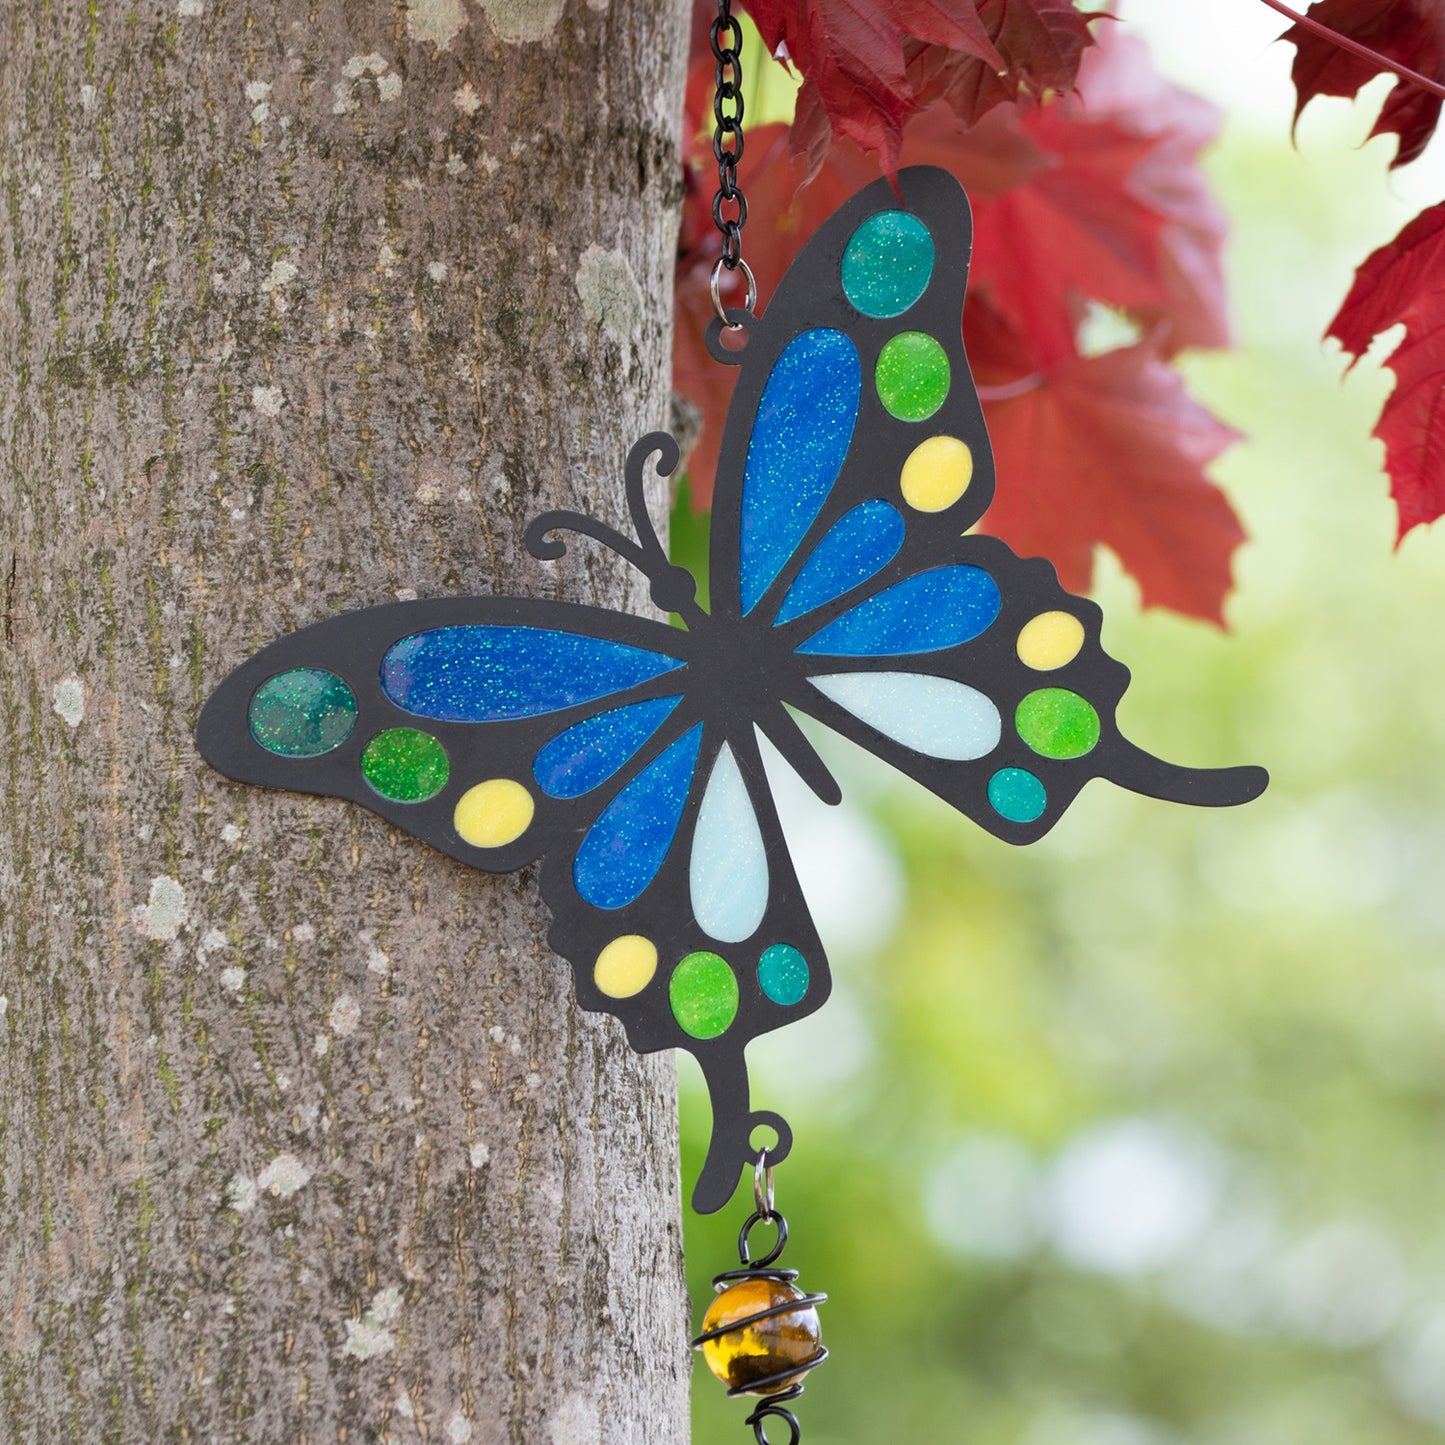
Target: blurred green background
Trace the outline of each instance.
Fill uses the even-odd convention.
[[[828,1291],[823,1334],[833,1353],[798,1406],[807,1445],[891,1439],[997,1445],[1401,1445],[1445,1439],[1445,689],[1445,527],[1418,532],[1393,552],[1395,519],[1371,428],[1391,378],[1368,360],[1346,378],[1337,348],[1319,341],[1359,261],[1445,186],[1440,145],[1403,178],[1386,173],[1394,141],[1363,143],[1385,87],[1373,86],[1360,106],[1316,104],[1290,147],[1289,49],[1266,45],[1282,24],[1252,0],[1134,0],[1122,22],[1151,41],[1162,69],[1225,106],[1229,120],[1208,169],[1233,221],[1229,265],[1239,348],[1185,362],[1193,393],[1247,436],[1216,468],[1249,527],[1225,634],[1162,614],[1140,614],[1136,589],[1106,557],[1094,593],[1106,610],[1105,646],[1134,670],[1120,721],[1141,745],[1184,763],[1265,763],[1274,783],[1260,803],[1219,814],[1170,808],[1093,783],[1047,840],[1025,851],[1001,845],[883,767],[837,743],[827,751],[850,796],[833,811],[781,780],[791,843],[836,974],[835,996],[820,1014],[753,1047],[757,1104],[787,1113],[798,1142],[777,1181],[804,1287]],[[715,1271],[731,1267],[746,1194],[721,1216],[687,1219],[687,1256],[699,1317]],[[750,1441],[743,1414],[698,1362],[694,1393],[696,1445]],[[708,1110],[696,1068],[682,1056],[685,1181],[700,1167]],[[676,549],[694,561],[702,533],[683,507],[676,518]]]

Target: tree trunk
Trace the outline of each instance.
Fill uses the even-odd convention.
[[[680,0],[413,0],[152,0],[9,5],[0,65],[0,515],[0,747],[5,795],[0,854],[0,1437],[7,1441],[503,1442],[556,1445],[686,1439],[687,1313],[682,1286],[672,1062],[632,1056],[615,1022],[576,1011],[529,872],[499,880],[465,870],[349,804],[240,789],[203,767],[190,728],[209,688],[264,641],[338,611],[402,597],[512,590],[643,607],[646,594],[611,556],[575,552],[557,569],[527,559],[520,538],[533,511],[571,505],[623,522],[622,459],[632,439],[665,421],[686,13]]]

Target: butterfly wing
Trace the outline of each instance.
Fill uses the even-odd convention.
[[[346,798],[360,804],[460,861],[488,871],[510,871],[548,852],[586,826],[601,784],[622,785],[675,740],[683,726],[678,707],[687,687],[688,636],[664,624],[600,609],[529,599],[484,597],[438,599],[363,609],[324,621],[273,642],[231,673],[208,699],[197,723],[197,744],[211,766],[243,783]],[[594,741],[591,777],[566,778],[541,752],[555,737],[602,714],[623,720]]]
[[[1243,803],[1263,790],[1268,776],[1259,768],[1188,770],[1156,759],[1125,740],[1114,719],[1129,673],[1101,650],[1098,607],[1064,591],[1048,561],[1019,558],[1000,541],[964,534],[986,511],[995,483],[992,454],[960,333],[972,222],[963,188],[943,170],[913,167],[899,174],[899,193],[880,181],[837,210],[800,253],[763,318],[745,319],[746,345],[739,353],[722,346],[716,322],[708,340],[716,358],[742,367],[721,450],[713,517],[711,589],[715,608],[748,627],[761,618],[790,640],[795,660],[783,699],[893,763],[998,836],[1015,843],[1034,841],[1056,822],[1085,781],[1098,775],[1156,797],[1203,805]]]
[[[548,941],[572,964],[578,1004],[617,1015],[638,1052],[683,1046],[699,1057],[713,1097],[714,1144],[693,1197],[699,1210],[716,1210],[731,1197],[757,1125],[771,1126],[782,1158],[791,1136],[775,1114],[751,1111],[744,1049],[750,1038],[816,1009],[830,992],[826,961],[784,845],[754,736],[716,726],[693,686],[694,637],[680,629],[620,613],[538,600],[485,596],[390,604],[329,619],[270,644],[226,678],[205,705],[196,728],[199,749],[215,768],[242,783],[347,798],[469,866],[500,873],[543,857],[542,891],[553,917]]]

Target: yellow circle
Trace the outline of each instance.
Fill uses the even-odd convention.
[[[910,506],[922,512],[940,512],[953,505],[964,493],[972,480],[973,460],[970,448],[958,438],[937,434],[923,442],[913,450],[903,466],[900,481],[903,497]]]
[[[457,802],[454,813],[454,825],[459,836],[466,842],[476,847],[493,848],[512,843],[524,833],[533,819],[535,807],[531,794],[520,784],[508,778],[493,778],[471,787]]]
[[[598,955],[594,970],[594,980],[601,993],[614,998],[628,998],[640,993],[654,977],[658,961],[656,945],[641,935],[623,935],[610,942]]]
[[[1017,642],[1017,653],[1021,661],[1034,670],[1049,671],[1062,667],[1074,659],[1082,648],[1085,638],[1084,626],[1076,617],[1065,611],[1051,611],[1034,617],[1020,632]]]

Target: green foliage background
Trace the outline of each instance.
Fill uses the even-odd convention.
[[[777,1184],[795,1236],[786,1261],[832,1298],[822,1314],[832,1356],[800,1403],[807,1445],[890,1439],[999,1445],[1407,1445],[1445,1438],[1445,699],[1441,686],[1445,532],[1416,533],[1393,553],[1394,517],[1371,428],[1390,378],[1368,361],[1343,381],[1339,353],[1317,342],[1361,257],[1394,233],[1407,206],[1386,171],[1388,144],[1358,145],[1369,116],[1340,107],[1308,118],[1299,153],[1287,144],[1287,99],[1278,121],[1232,120],[1209,168],[1233,220],[1230,266],[1239,349],[1186,362],[1194,393],[1248,436],[1217,468],[1250,529],[1226,635],[1161,614],[1140,615],[1135,590],[1106,558],[1095,590],[1106,611],[1105,646],[1135,672],[1120,718],[1140,744],[1185,763],[1264,762],[1275,779],[1263,801],[1212,814],[1166,807],[1093,784],[1043,844],[1012,851],[859,755],[832,749],[859,824],[841,855],[816,831],[820,866],[889,925],[871,941],[848,909],[819,910],[838,990],[822,1014],[755,1047],[758,1104],[787,1112],[799,1141]],[[699,1316],[712,1272],[731,1266],[745,1193],[728,1213],[687,1222],[687,1253]],[[744,1413],[699,1365],[694,1393],[697,1445],[741,1445]],[[695,1178],[707,1129],[706,1095],[684,1061],[685,1181]],[[682,505],[675,520],[677,552],[697,561],[703,536]]]

